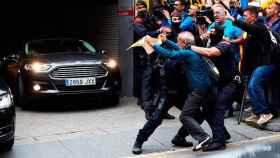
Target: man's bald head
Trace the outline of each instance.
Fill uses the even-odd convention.
[[[219,23],[223,24],[225,20],[226,14],[226,10],[221,4],[217,4],[212,7],[213,9],[214,17],[216,22]]]
[[[194,45],[195,43],[195,39],[192,33],[187,31],[185,31],[180,33],[179,32],[177,39],[177,45],[181,48],[183,49],[184,48],[190,45]]]

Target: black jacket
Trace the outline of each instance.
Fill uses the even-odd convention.
[[[256,22],[253,24],[247,24],[244,22],[240,20],[236,20],[234,24],[243,30],[248,33],[247,39],[245,44],[244,55],[244,66],[243,66],[245,74],[250,74],[255,68],[259,66],[271,64],[272,63],[272,59],[271,54],[267,51],[265,50],[269,50],[270,46],[270,36],[268,31],[265,25],[261,24],[263,23]]]

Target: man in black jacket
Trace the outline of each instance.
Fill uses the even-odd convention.
[[[248,33],[248,36],[245,44],[244,59],[244,69],[245,75],[251,76],[248,86],[248,92],[250,99],[252,103],[253,115],[248,118],[244,121],[257,123],[259,125],[265,124],[273,118],[273,114],[271,112],[268,107],[268,98],[266,92],[266,83],[272,76],[275,72],[275,65],[273,64],[273,60],[269,51],[271,42],[269,33],[266,27],[262,24],[257,21],[258,16],[258,12],[257,8],[253,7],[248,7],[243,11],[244,22],[240,20],[236,20],[234,17],[228,16],[228,18],[232,20],[234,24]]]
[[[155,95],[157,87],[155,85],[154,81],[157,74],[154,68],[156,57],[155,55],[147,55],[145,51],[142,47],[135,47],[134,50],[135,73],[136,91],[136,96],[138,97],[138,101],[142,108],[144,109],[147,120],[151,116],[155,108],[152,104],[153,104],[154,95]],[[160,32],[160,28],[151,20],[151,16],[148,12],[146,3],[142,0],[138,0],[136,4],[137,15],[133,22],[134,34],[135,41],[136,41],[147,35],[149,35],[153,37],[157,37]],[[174,116],[166,113],[165,118],[168,119],[174,119]]]

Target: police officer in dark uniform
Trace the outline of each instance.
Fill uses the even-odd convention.
[[[153,113],[154,107],[153,103],[155,94],[158,87],[156,86],[155,81],[157,73],[154,68],[156,58],[158,57],[154,54],[148,56],[145,51],[142,47],[136,47],[134,50],[135,72],[136,76],[135,77],[136,85],[138,100],[139,103],[145,111],[146,116],[147,120],[151,115]],[[137,15],[135,19],[133,26],[135,34],[135,41],[147,35],[155,37],[160,33],[160,27],[154,23],[153,17],[147,11],[147,6],[145,2],[141,0],[136,2]],[[166,113],[165,118],[170,119],[174,119],[175,117]]]

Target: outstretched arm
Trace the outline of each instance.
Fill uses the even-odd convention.
[[[220,50],[215,47],[207,48],[195,46],[191,46],[191,50],[192,50],[197,53],[203,56],[209,57],[220,56],[221,54]]]
[[[175,50],[179,50],[180,49],[177,45],[177,44],[170,40],[167,40],[163,43],[170,48]]]
[[[159,45],[153,45],[153,47],[157,53],[163,56],[171,58],[187,57],[190,55],[191,55],[192,51],[188,50],[169,50],[164,48]]]

